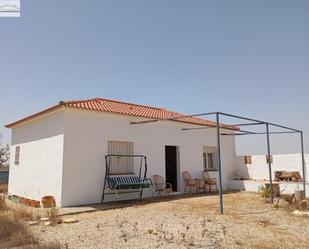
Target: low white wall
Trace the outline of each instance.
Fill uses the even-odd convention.
[[[61,206],[62,169],[63,159],[63,144],[64,138],[63,113],[55,113],[55,114],[15,128],[12,131],[12,140],[10,162],[10,168],[8,192],[12,194],[36,200],[41,200],[42,196],[51,195],[55,197],[57,205]],[[20,145],[20,158],[18,166],[15,163],[15,147]]]
[[[266,162],[266,155],[252,155],[252,164],[244,165],[244,156],[239,156],[235,157],[234,170],[230,178],[231,179],[235,179],[239,177],[246,179],[250,178],[256,180],[268,180],[269,178],[268,164]],[[293,171],[299,171],[302,176],[302,165],[301,154],[279,154],[277,155],[273,155],[272,171],[272,175],[274,178],[274,171],[280,170]],[[308,182],[308,173],[309,169],[306,163],[306,178]],[[309,154],[305,154],[305,162],[309,162]]]
[[[229,180],[227,185],[228,189],[233,190],[244,190],[246,191],[257,192],[260,186],[265,185],[266,181],[240,180]],[[281,193],[288,194],[292,194],[297,190],[302,190],[303,188],[303,184],[301,183],[287,182],[280,182],[280,189]],[[309,185],[307,182],[306,187],[306,193],[309,193]]]

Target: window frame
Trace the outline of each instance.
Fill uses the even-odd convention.
[[[14,163],[15,165],[19,165],[20,163],[20,145],[16,146],[15,147]]]
[[[210,172],[214,172],[218,171],[217,158],[217,147],[213,146],[203,146],[203,170],[206,171]],[[209,163],[209,159],[208,155],[211,154],[213,155],[212,161],[213,161],[212,163],[214,167],[212,168],[210,168],[208,164]]]
[[[129,175],[134,174],[134,158],[132,157],[113,157],[115,158],[111,158],[110,167],[111,165],[110,174],[115,175]],[[108,140],[107,143],[107,154],[120,155],[134,155],[134,142],[130,141]]]

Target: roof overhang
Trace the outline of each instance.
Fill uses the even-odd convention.
[[[63,109],[65,107],[60,103],[57,105],[55,105],[49,108],[43,110],[34,114],[28,116],[19,120],[5,125],[6,128],[14,128],[29,122],[33,121],[51,114],[59,111]]]

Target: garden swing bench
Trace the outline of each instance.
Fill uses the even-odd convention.
[[[150,179],[146,178],[147,170],[147,161],[146,156],[142,155],[122,155],[110,154],[105,156],[105,162],[106,170],[103,187],[102,202],[103,203],[105,195],[116,194],[117,200],[119,200],[119,194],[132,193],[139,192],[139,198],[142,199],[143,189],[152,187],[152,183]],[[132,160],[130,169],[126,170],[123,172],[118,172],[115,168],[120,168],[119,165],[122,160],[120,159],[125,159]],[[134,159],[140,159],[138,175],[137,176],[134,172]],[[109,193],[105,193],[106,188],[108,188],[114,192]]]

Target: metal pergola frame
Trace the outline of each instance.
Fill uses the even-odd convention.
[[[222,177],[222,171],[221,148],[221,136],[233,136],[256,135],[266,135],[267,153],[268,159],[271,155],[270,138],[270,134],[300,134],[300,143],[301,151],[302,167],[303,185],[304,195],[306,199],[306,173],[304,151],[303,131],[289,127],[269,122],[236,115],[220,112],[209,112],[207,113],[202,113],[190,115],[182,115],[176,116],[166,119],[157,119],[134,122],[129,123],[132,124],[144,124],[153,122],[170,120],[171,121],[178,121],[182,122],[181,119],[185,118],[207,116],[215,116],[215,121],[211,124],[201,124],[202,127],[182,128],[183,131],[207,129],[215,128],[217,137],[217,159],[218,163],[219,185],[220,207],[220,213],[223,214],[223,200]],[[233,125],[220,124],[220,118],[221,116],[238,119],[246,121],[245,123],[231,124]],[[265,132],[254,132],[241,129],[238,127],[245,126],[258,126],[260,125],[265,125]],[[272,175],[272,162],[269,158],[268,165],[269,177],[271,197],[271,201],[273,204],[274,194],[273,196]],[[271,132],[269,127],[275,127],[283,129],[285,131],[275,132]],[[221,133],[221,129],[234,131],[234,133]],[[183,120],[184,123],[190,123],[189,121]]]

